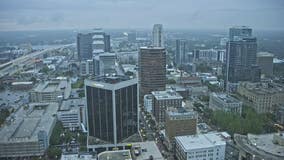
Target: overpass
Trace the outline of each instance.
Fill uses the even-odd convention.
[[[7,75],[12,75],[17,72],[23,69],[24,65],[25,66],[33,63],[33,61],[35,58],[39,58],[44,55],[44,54],[54,50],[61,49],[74,45],[75,44],[67,44],[69,45],[64,45],[50,48],[39,51],[38,51],[25,55],[13,60],[6,63],[0,65],[0,78],[1,78]]]

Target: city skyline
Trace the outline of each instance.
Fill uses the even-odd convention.
[[[24,1],[12,0],[10,1],[4,0],[0,2],[0,31],[29,30],[45,30],[68,29],[82,29],[98,27],[109,28],[147,28],[155,23],[159,23],[163,24],[165,28],[172,29],[225,29],[232,26],[239,25],[246,25],[256,29],[273,30],[283,30],[284,23],[278,20],[284,13],[284,2],[280,0],[274,0],[270,1],[264,0],[253,0],[248,2],[243,0],[237,1],[229,0],[218,0],[213,3],[208,0],[201,1],[185,0],[179,0],[179,3],[167,0],[166,1],[156,0],[133,1],[127,0],[117,1],[119,0],[101,0],[91,1],[87,0],[79,1],[69,1],[63,0],[59,1],[51,0],[44,1],[40,3],[34,0],[22,0]]]

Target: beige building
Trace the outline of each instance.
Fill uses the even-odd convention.
[[[238,93],[246,98],[251,102],[252,102],[254,109],[259,113],[265,113],[270,112],[271,114],[274,110],[274,107],[278,105],[284,104],[284,86],[274,83],[257,83],[243,82],[239,84],[237,91]]]
[[[171,143],[175,142],[174,141],[174,138],[177,136],[193,135],[197,133],[197,127],[198,115],[196,112],[192,111],[189,112],[181,108],[179,109],[173,109],[169,110],[166,112],[165,121],[165,132],[166,138],[169,143],[169,148],[171,148]]]

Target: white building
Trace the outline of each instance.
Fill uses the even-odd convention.
[[[69,99],[67,100],[62,102],[61,106],[57,114],[58,120],[60,120],[61,121],[64,128],[69,128],[70,130],[81,129],[81,124],[86,125],[86,110],[85,99]]]
[[[176,142],[176,156],[178,160],[223,160],[225,159],[225,155],[226,141],[231,138],[230,137],[227,132],[220,132],[216,133],[212,133],[195,135],[187,136],[179,136],[175,138]]]
[[[231,96],[224,93],[212,93],[211,95],[210,93],[209,108],[210,108],[214,110],[222,110],[226,112],[228,112],[235,113],[240,115],[242,112],[242,105],[243,103],[235,98]]]
[[[162,24],[155,24],[153,28],[152,34],[153,38],[153,46],[156,47],[164,47],[164,41],[163,28]]]
[[[144,96],[144,106],[147,112],[152,112],[153,103],[153,99],[151,94],[148,94]]]
[[[104,52],[105,46],[104,40],[104,36],[105,34],[101,28],[95,28],[93,32],[94,34],[92,38],[93,42],[92,43],[92,47],[93,55],[97,55]]]
[[[80,66],[80,75],[84,76],[89,75],[93,75],[94,73],[94,71],[93,60],[89,59],[91,60],[81,61]]]

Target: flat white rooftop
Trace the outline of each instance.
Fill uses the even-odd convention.
[[[222,145],[226,145],[226,141],[228,137],[228,133],[224,132],[218,132],[216,133],[212,133],[202,134],[183,136],[178,136],[176,137],[177,143],[181,145],[185,151],[189,151],[201,149],[205,148],[209,148]]]
[[[183,98],[180,94],[175,91],[171,90],[166,90],[168,91],[153,91],[152,94],[157,100],[161,100],[174,99],[183,99]]]

